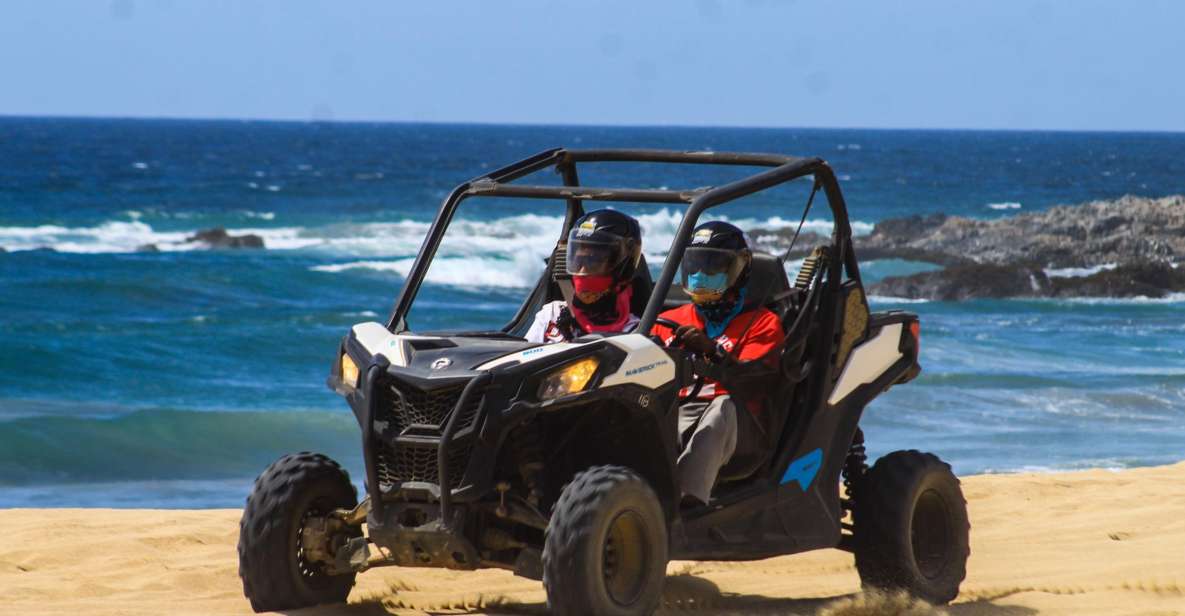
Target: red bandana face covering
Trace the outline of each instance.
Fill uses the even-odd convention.
[[[607,322],[595,323],[585,311],[581,309],[580,301],[574,301],[571,306],[571,313],[583,330],[590,333],[619,332],[623,330],[630,317],[630,302],[632,294],[632,287],[627,287],[616,293],[613,314]],[[612,293],[611,287],[614,279],[610,276],[577,276],[573,278],[574,289],[577,294],[588,293]],[[601,304],[607,298],[603,297],[592,303]],[[603,317],[597,321],[607,321]]]
[[[613,282],[613,277],[606,275],[581,275],[573,277],[573,281],[574,289],[577,294],[590,293],[600,294],[609,291]]]

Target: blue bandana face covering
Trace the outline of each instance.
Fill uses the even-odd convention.
[[[688,275],[688,287],[694,291],[702,291],[721,293],[727,289],[728,279],[727,273],[723,272],[715,274],[711,274],[701,271]]]
[[[722,335],[728,325],[742,310],[747,289],[742,288],[733,302],[729,303],[725,300],[695,306],[697,311],[705,321],[705,334],[710,338],[714,339]]]

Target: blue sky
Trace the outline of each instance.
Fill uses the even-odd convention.
[[[5,2],[0,15],[0,114],[602,124],[1133,130],[1185,130],[1185,2],[1097,2],[1092,0],[968,2],[950,0],[906,2],[727,0],[624,2],[367,2],[122,0]]]

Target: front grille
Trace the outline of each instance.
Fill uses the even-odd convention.
[[[436,444],[398,443],[393,446],[387,445],[379,445],[376,458],[379,483],[384,490],[401,482],[410,481],[426,482],[440,485]],[[450,447],[448,456],[449,484],[452,489],[459,489],[472,449],[472,443],[454,443]]]
[[[448,386],[431,390],[423,390],[409,386],[404,386],[388,383],[379,385],[379,398],[375,420],[379,422],[385,422],[388,432],[394,435],[400,434],[413,424],[434,429],[438,432],[442,431],[464,388],[464,384]],[[457,429],[463,429],[471,423],[481,404],[482,398],[481,392],[475,392],[458,418]]]
[[[377,399],[375,421],[379,440],[376,444],[376,464],[379,482],[384,490],[401,482],[415,481],[440,484],[437,459],[437,442],[425,441],[425,437],[442,434],[452,412],[460,398],[465,383],[449,385],[429,390],[422,390],[403,383],[388,381],[376,386]],[[452,489],[459,488],[473,447],[471,435],[451,441],[448,454],[449,484]],[[458,416],[454,434],[472,425],[482,404],[484,391],[475,391]],[[415,437],[400,437],[412,427],[416,425]]]

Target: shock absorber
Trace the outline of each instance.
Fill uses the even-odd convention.
[[[845,495],[841,502],[841,506],[846,510],[851,511],[855,508],[855,490],[854,486],[864,475],[868,468],[866,462],[867,458],[864,443],[864,436],[862,430],[857,427],[841,473]]]

